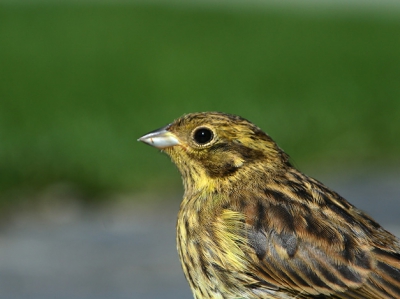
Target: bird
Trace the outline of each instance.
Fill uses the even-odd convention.
[[[184,189],[176,226],[177,248],[183,271],[195,299],[222,298],[230,299],[249,298],[296,298],[377,299],[400,298],[400,240],[382,227],[375,220],[319,181],[306,175],[293,166],[288,155],[277,145],[271,137],[251,122],[239,116],[217,112],[187,113],[166,126],[145,135],[138,140],[159,149],[168,155],[181,173]]]

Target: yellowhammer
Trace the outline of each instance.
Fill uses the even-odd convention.
[[[371,218],[318,181],[300,172],[291,165],[289,158],[266,133],[250,122],[238,116],[211,112],[185,115],[167,126],[143,136],[139,140],[158,148],[169,155],[182,174],[185,191],[177,222],[177,245],[184,273],[196,298],[391,298],[400,298],[400,241]]]

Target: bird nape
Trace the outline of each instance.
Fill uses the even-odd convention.
[[[262,130],[250,122],[238,116],[214,112],[186,114],[165,127],[143,136],[138,140],[160,149],[171,157],[181,173],[185,190],[177,221],[177,245],[182,267],[195,298],[371,298],[400,298],[400,241],[366,214],[320,182],[300,172],[290,164],[288,155]]]

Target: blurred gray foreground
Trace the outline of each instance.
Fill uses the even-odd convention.
[[[19,209],[4,222],[0,228],[0,298],[11,299],[48,299],[63,298],[68,299],[83,298],[87,299],[158,298],[192,298],[189,288],[182,273],[175,247],[175,223],[181,195],[161,200],[148,197],[140,198],[116,196],[115,200],[111,203],[95,209],[83,208],[72,198],[55,199],[54,192],[49,191],[39,208],[32,209]],[[400,237],[400,175],[398,171],[384,174],[378,177],[357,174],[318,178],[360,208],[366,211],[386,228]]]

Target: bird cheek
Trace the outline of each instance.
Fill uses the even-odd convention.
[[[234,167],[238,168],[242,166],[243,166],[244,162],[244,160],[238,157],[237,157],[233,159],[233,163],[232,163]]]

